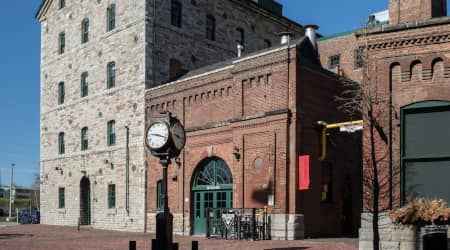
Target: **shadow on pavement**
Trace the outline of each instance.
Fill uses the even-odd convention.
[[[0,240],[3,239],[10,239],[22,237],[31,237],[34,235],[28,234],[0,234]]]

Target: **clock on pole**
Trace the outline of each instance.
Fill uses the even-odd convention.
[[[153,156],[158,157],[163,168],[162,191],[162,210],[156,215],[156,248],[158,249],[171,250],[173,245],[172,239],[173,223],[173,216],[170,212],[168,205],[167,178],[167,170],[172,158],[178,157],[185,145],[186,140],[186,136],[184,128],[180,121],[169,112],[163,112],[153,118],[145,133],[146,138],[145,139],[146,144]]]

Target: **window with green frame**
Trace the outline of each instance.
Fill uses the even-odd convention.
[[[157,208],[161,209],[162,207],[162,180],[158,180],[160,181],[157,181],[157,187],[156,198],[156,202]]]
[[[81,76],[81,97],[85,97],[88,96],[88,88],[89,82],[88,84],[89,78],[88,72],[83,72]]]
[[[58,208],[65,208],[65,188],[63,187],[59,187],[58,192]]]
[[[216,24],[216,20],[214,16],[210,15],[207,15],[206,18],[206,38],[212,41],[216,40],[215,39]]]
[[[65,134],[62,132],[60,132],[58,136],[58,153],[61,154],[65,154],[65,144],[64,140]]]
[[[89,40],[89,18],[88,20],[87,18],[82,21],[81,30],[81,43],[87,43]]]
[[[109,209],[117,207],[116,206],[116,185],[114,184],[109,184],[108,187],[108,207]]]
[[[58,37],[58,47],[59,45],[58,50],[59,54],[63,54],[65,51],[65,33],[63,32],[61,32]]]
[[[116,135],[115,126],[115,122],[116,121],[112,120],[107,123],[107,142],[108,146],[112,146],[116,144]]]
[[[59,0],[59,9],[63,9],[64,8],[66,4],[65,0]]]
[[[82,128],[81,133],[81,150],[83,151],[88,150],[88,129],[89,128],[86,127]]]
[[[115,62],[109,62],[107,66],[107,89],[115,87],[116,83],[116,66]]]
[[[181,28],[182,24],[182,5],[180,1],[176,0],[172,0],[171,3],[171,25],[174,26]]]
[[[329,57],[329,69],[333,69],[339,66],[340,66],[340,56],[339,54],[337,55],[333,55]]]
[[[360,49],[355,49],[354,54],[354,69],[358,69],[362,67],[363,65],[362,54]]]
[[[111,30],[115,29],[116,23],[116,8],[115,4],[112,4],[108,6],[107,11],[107,31],[113,31]]]
[[[58,103],[59,105],[64,104],[65,98],[65,86],[64,82],[60,82],[58,85]]]
[[[432,198],[439,198],[450,202],[450,183],[448,180],[450,173],[450,102],[444,101],[427,101],[406,106],[401,109],[401,153],[402,179],[401,177],[402,199],[403,204],[409,198],[419,197]]]

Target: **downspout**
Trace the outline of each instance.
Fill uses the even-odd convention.
[[[128,125],[125,126],[126,130],[126,181],[125,179],[126,185],[126,210],[128,217],[129,215],[129,129]]]
[[[156,78],[155,74],[156,70],[155,61],[156,41],[156,15],[157,12],[156,7],[156,0],[153,0],[153,21],[152,38],[152,42],[153,46],[152,51],[152,85],[153,87],[156,83]]]
[[[286,129],[287,129],[286,134],[286,184],[287,182],[286,189],[286,202],[285,206],[286,206],[285,212],[286,210],[285,219],[285,240],[288,240],[288,227],[290,207],[290,197],[291,191],[290,193],[291,178],[295,178],[294,176],[290,176],[290,158],[289,160],[290,154],[290,120],[289,111],[288,116],[287,126]],[[290,82],[290,73],[291,57],[290,48],[291,42],[290,44],[290,39],[288,39],[287,46],[287,89],[287,94],[286,98],[287,102],[287,108],[290,112],[289,107]]]

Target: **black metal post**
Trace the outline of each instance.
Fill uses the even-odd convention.
[[[252,234],[252,240],[256,240],[257,236],[256,238],[256,208],[253,208],[252,211],[252,230],[251,228]]]
[[[192,241],[192,250],[198,250],[199,248],[199,242],[197,241]]]
[[[160,163],[163,168],[162,191],[162,211],[157,214],[156,219],[156,244],[157,250],[172,250],[172,246],[173,238],[172,240],[173,224],[173,217],[169,210],[168,203],[168,193],[167,189],[168,183],[167,173],[168,169],[168,165],[170,164],[170,159],[166,158],[160,158]]]
[[[130,241],[129,244],[129,250],[136,250],[137,249],[136,246],[137,248],[136,242],[137,241]]]

